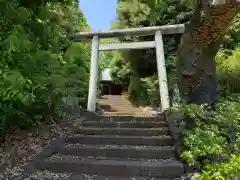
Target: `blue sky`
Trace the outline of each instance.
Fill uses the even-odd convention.
[[[105,30],[110,28],[111,26],[111,22],[116,18],[116,14],[117,0],[80,0],[80,8],[83,12],[87,19],[90,26],[92,30]]]

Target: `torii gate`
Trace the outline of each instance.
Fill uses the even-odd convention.
[[[121,29],[117,29],[106,31],[85,32],[81,32],[77,34],[74,38],[75,41],[78,41],[82,39],[92,39],[91,65],[90,70],[90,76],[88,97],[87,112],[95,112],[96,108],[97,81],[98,79],[99,57],[99,51],[117,50],[124,49],[139,49],[156,48],[157,69],[158,71],[159,87],[161,103],[161,110],[162,112],[170,108],[169,96],[167,78],[164,53],[163,42],[162,34],[172,34],[183,33],[185,28],[184,24],[180,24],[176,25],[172,25],[158,26],[137,28]],[[155,41],[150,41],[136,42],[126,43],[104,44],[100,44],[100,38],[110,38],[122,36],[145,36],[147,35],[155,35]]]

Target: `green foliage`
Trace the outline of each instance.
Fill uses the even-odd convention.
[[[240,47],[240,15],[238,14],[233,21],[233,22],[229,29],[228,28],[228,32],[226,36],[225,35],[225,40],[223,46],[226,49],[234,49]]]
[[[184,137],[182,154],[182,158],[187,161],[190,165],[194,166],[203,170],[202,179],[222,179],[219,177],[234,176],[238,175],[239,171],[232,170],[237,166],[240,166],[239,160],[240,138],[240,126],[239,122],[240,116],[240,101],[239,94],[236,94],[227,99],[222,99],[217,106],[215,114],[211,117],[207,117],[204,112],[204,106],[192,105],[188,105],[181,108],[184,114],[192,118],[192,121],[196,120],[196,127],[193,129],[189,129],[184,132]],[[230,160],[224,163],[218,162],[213,163],[211,160],[213,158],[217,159],[223,157],[231,157]]]
[[[223,93],[226,95],[230,93],[233,93],[240,92],[240,83],[239,85],[240,79],[240,67],[239,63],[240,57],[240,49],[235,49],[237,50],[231,51],[227,50],[219,52],[216,58],[217,66],[217,72],[219,80],[219,83],[221,87]]]
[[[113,57],[110,63],[111,73],[112,78],[113,82],[117,84],[122,86],[124,91],[127,91],[130,81],[131,70],[130,67],[130,63],[126,62],[119,52],[114,52],[113,55]]]
[[[0,66],[0,134],[7,132],[14,127],[26,128],[36,121],[43,120],[49,120],[50,117],[55,115],[62,102],[62,98],[66,96],[77,96],[81,103],[85,103],[87,88],[89,68],[90,48],[89,43],[70,45],[70,36],[77,31],[83,30],[88,27],[86,20],[78,8],[78,4],[73,0],[63,1],[45,1],[41,0],[32,2],[13,0],[8,1],[4,0],[0,2],[0,57],[1,61]]]
[[[239,157],[240,141],[240,126],[239,122],[240,116],[240,103],[239,94],[232,94],[240,92],[239,82],[239,71],[240,73],[239,63],[240,57],[239,50],[238,48],[234,50],[224,49],[220,50],[216,57],[217,67],[217,72],[220,88],[220,95],[225,98],[218,103],[214,117],[206,118],[204,111],[204,106],[190,105],[183,107],[182,111],[187,115],[195,119],[196,121],[196,128],[184,131],[184,148],[182,152],[182,158],[192,165],[200,169],[201,169],[201,175],[199,179],[204,179],[214,180],[227,179],[227,177],[239,177],[240,167]],[[209,161],[209,157],[230,157],[229,161],[224,162],[212,163]],[[200,163],[199,159],[203,159]]]
[[[240,177],[240,156],[239,154],[237,155],[232,155],[232,156],[229,161],[230,162],[217,164],[212,165],[208,165],[204,171],[203,172],[199,179],[200,180],[224,180],[228,178],[230,179],[230,178],[232,179]]]
[[[143,78],[141,79],[141,83],[143,87],[145,90],[145,94],[144,94],[146,99],[145,102],[146,104],[157,107],[159,106],[160,102],[159,88],[158,77],[157,75],[154,75],[149,77]]]
[[[146,103],[148,97],[146,95],[146,89],[142,83],[141,80],[141,78],[137,75],[133,73],[132,73],[130,78],[130,82],[129,86],[128,93],[130,99],[137,104],[145,104],[145,101]]]
[[[111,66],[111,62],[114,58],[114,57],[116,54],[116,52],[110,51],[101,51],[100,54],[100,59],[99,57],[100,61],[99,59],[100,63],[99,61],[100,66],[100,70],[103,70],[110,67]],[[117,43],[117,40],[115,39],[101,39],[100,42],[102,44],[110,44]]]

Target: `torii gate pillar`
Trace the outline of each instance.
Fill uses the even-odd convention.
[[[91,58],[90,75],[89,88],[88,99],[87,110],[90,112],[95,112],[96,108],[96,104],[97,88],[98,75],[99,61],[99,37],[97,36],[93,36],[92,43],[92,51]]]

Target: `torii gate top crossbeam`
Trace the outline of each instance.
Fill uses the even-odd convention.
[[[184,24],[178,24],[176,25],[171,25],[159,26],[145,27],[135,28],[121,29],[117,29],[102,31],[85,32],[81,32],[77,33],[73,38],[75,42],[76,41],[83,39],[91,39],[95,36],[97,36],[100,38],[111,38],[121,36],[137,36],[154,35],[156,31],[160,31],[163,34],[172,34],[183,33],[185,29],[185,28]]]

